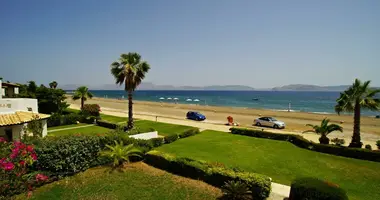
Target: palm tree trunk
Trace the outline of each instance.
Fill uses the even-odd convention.
[[[362,144],[360,134],[360,120],[361,110],[359,102],[356,102],[355,106],[354,115],[354,121],[353,134],[351,144],[350,142],[349,147],[360,148],[362,147]]]
[[[81,101],[81,111],[83,109],[84,105],[84,98],[82,96]]]
[[[133,122],[133,106],[132,95],[132,91],[128,91],[128,121],[127,128],[128,130],[132,129],[134,125]]]

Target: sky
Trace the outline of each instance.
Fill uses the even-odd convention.
[[[152,66],[144,81],[157,84],[201,86],[212,85],[245,85],[257,88],[267,88],[291,84],[344,85],[351,84],[355,78],[372,81],[372,86],[380,86],[380,0],[259,0],[141,0],[137,1],[121,0],[101,0],[97,1],[87,0],[37,0],[31,1],[21,0],[0,0],[0,76],[7,80],[24,83],[30,80],[45,84],[55,80],[60,84],[75,84],[92,85],[113,84],[114,80],[110,73],[110,64],[118,59],[121,53],[137,52]]]

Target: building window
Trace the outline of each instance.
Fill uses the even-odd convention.
[[[27,109],[30,113],[31,112],[33,111],[31,107],[27,107]]]

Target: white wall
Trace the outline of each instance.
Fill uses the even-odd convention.
[[[42,137],[48,136],[47,135],[47,120],[41,120],[43,128]]]
[[[0,114],[2,111],[5,112],[24,111],[28,111],[28,107],[32,108],[32,111],[36,113],[38,113],[38,106],[37,99],[18,98],[2,98],[4,99],[0,99]],[[10,105],[10,108],[7,106]]]
[[[152,132],[144,133],[133,135],[128,136],[131,138],[139,139],[148,140],[153,138],[157,138],[158,136],[158,132],[156,131]]]

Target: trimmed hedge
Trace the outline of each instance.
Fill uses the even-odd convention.
[[[252,192],[253,199],[265,199],[269,196],[271,189],[271,179],[264,175],[257,174],[245,172],[237,172],[231,169],[226,168],[221,166],[216,166],[206,162],[194,160],[186,158],[178,158],[172,155],[153,150],[147,153],[145,157],[145,162],[150,165],[175,174],[187,177],[198,180],[202,180],[209,184],[217,187],[221,187],[228,181],[240,181],[246,184]]]
[[[100,164],[105,164],[98,159],[98,154],[104,147],[106,143],[110,144],[105,137],[87,136],[64,136],[60,137],[50,137],[44,138],[39,141],[33,141],[36,143],[35,150],[39,159],[35,162],[34,167],[37,170],[47,171],[62,175],[67,175],[74,174]]]
[[[235,134],[248,136],[262,138],[278,140],[287,141],[299,147],[319,152],[324,153],[340,156],[359,159],[373,161],[380,162],[380,152],[368,150],[369,149],[354,148],[350,148],[341,146],[320,144],[309,141],[299,135],[289,134],[282,134],[269,132],[258,130],[238,128],[231,128],[230,130],[232,134]]]
[[[105,148],[105,145],[114,145],[114,141],[123,141],[124,145],[133,144],[145,153],[151,150],[155,145],[152,140],[144,140],[129,138],[128,135],[118,135],[96,136],[78,136],[70,135],[72,136],[52,137],[41,138],[28,141],[28,144],[34,144],[36,153],[39,159],[33,164],[32,170],[46,171],[62,176],[74,174],[85,170],[92,167],[109,163],[111,161],[97,155]]]
[[[179,139],[179,136],[176,134],[172,134],[174,135],[169,135],[164,137],[164,142],[168,144],[173,142]]]
[[[314,200],[348,200],[348,198],[345,191],[335,184],[324,181],[314,178],[302,178],[294,181],[291,185],[291,189],[290,193],[289,200],[299,200],[303,199]]]
[[[184,138],[192,136],[200,133],[200,130],[197,128],[192,128],[188,130],[187,130],[182,133],[181,132],[178,136],[180,137],[178,138]]]
[[[116,129],[119,125],[115,123],[110,122],[103,120],[97,120],[97,125],[103,127],[111,129]]]

